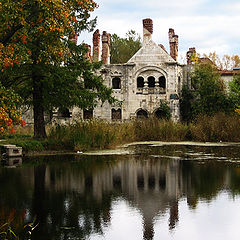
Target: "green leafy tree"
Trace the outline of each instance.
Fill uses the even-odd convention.
[[[192,72],[191,79],[193,90],[191,91],[187,90],[183,88],[181,100],[182,108],[182,117],[187,121],[196,117],[197,115],[202,114],[211,115],[218,112],[223,112],[227,113],[229,112],[233,112],[233,105],[231,100],[225,90],[224,83],[221,81],[219,72],[215,66],[211,64],[206,64],[198,64],[194,66],[194,71]],[[185,109],[188,108],[188,111]]]
[[[190,89],[185,85],[184,85],[182,89],[180,101],[180,110],[181,120],[188,123],[192,120],[193,108],[192,104],[193,106],[194,95],[192,90]]]
[[[140,49],[141,45],[141,39],[139,35],[133,30],[131,30],[126,33],[126,37],[124,38],[119,37],[117,34],[113,34],[111,37],[111,45],[110,49],[111,55],[111,62],[112,64],[117,63],[125,63]]]
[[[234,104],[235,109],[240,107],[240,74],[238,74],[234,76],[233,81],[229,83],[230,91],[230,96]]]
[[[77,106],[85,108],[95,106],[97,101],[112,100],[111,95],[111,91],[104,86],[100,77],[97,77],[95,73],[99,65],[91,64],[85,59],[86,49],[82,46],[77,46],[71,40],[83,30],[92,30],[96,23],[95,19],[89,21],[90,14],[98,5],[92,0],[69,0],[65,1],[59,0],[32,0],[34,1],[20,0],[13,1],[7,0],[0,0],[0,60],[1,82],[7,87],[14,87],[23,98],[26,104],[33,104],[34,120],[34,137],[39,138],[46,137],[44,116],[44,112],[50,111],[56,107],[64,108],[65,107]],[[84,85],[90,85],[92,89],[86,89]]]
[[[171,116],[171,112],[170,107],[168,102],[164,100],[160,100],[159,112],[159,116],[158,117],[162,119],[170,120]]]

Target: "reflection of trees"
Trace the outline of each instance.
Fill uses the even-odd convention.
[[[238,166],[239,167],[230,166],[229,169],[229,173],[231,173],[230,176],[230,182],[229,187],[231,190],[233,195],[240,194],[240,167]]]
[[[141,151],[146,147],[140,148],[139,156],[121,157],[87,157],[83,156],[79,157],[67,156],[59,157],[49,157],[40,161],[37,166],[12,171],[9,175],[6,170],[0,170],[0,181],[4,184],[0,191],[0,204],[6,209],[19,211],[25,209],[31,209],[31,220],[36,214],[39,225],[33,233],[33,240],[41,239],[85,239],[93,233],[103,234],[103,226],[110,226],[112,201],[120,195],[142,214],[143,226],[143,238],[147,240],[154,239],[154,219],[159,213],[163,214],[169,213],[168,222],[169,230],[175,229],[179,220],[178,203],[182,196],[186,197],[189,207],[196,208],[199,199],[205,199],[209,201],[216,196],[222,189],[229,188],[236,194],[240,194],[240,169],[225,163],[217,162],[212,159],[207,161],[195,161],[196,155],[187,153],[201,152],[202,156],[216,154],[213,156],[230,156],[226,148],[222,150],[218,149],[196,147],[195,149],[188,146],[159,147],[155,147],[151,152],[148,147],[145,154]],[[175,160],[161,156],[176,156]],[[181,162],[178,158],[187,159]]]
[[[17,235],[23,230],[24,223],[24,219],[26,215],[26,210],[30,205],[29,199],[31,198],[32,186],[31,181],[32,175],[30,169],[10,169],[0,168],[0,181],[1,185],[0,190],[0,226],[6,223],[10,223],[10,225]]]
[[[219,190],[222,189],[225,178],[226,172],[226,168],[221,164],[211,163],[207,163],[199,165],[195,162],[187,161],[183,161],[182,164],[183,180],[186,185],[186,192],[188,199],[190,205],[196,203],[196,198],[204,198],[210,200],[218,194]]]
[[[92,175],[96,170],[98,165],[100,170],[103,164],[100,162],[82,160],[71,165],[65,161],[59,163],[57,167],[50,166],[49,171],[49,177],[46,176],[46,166],[42,165],[35,168],[35,188],[32,214],[37,216],[37,220],[40,224],[33,233],[33,239],[50,239],[82,239],[94,232],[98,233],[102,233],[102,227],[107,224],[109,224],[110,219],[111,197],[112,199],[111,193],[105,194],[103,193],[101,201],[95,198],[93,194],[92,183]],[[79,192],[71,184],[79,177],[77,176],[84,177],[85,182],[83,191]],[[66,185],[62,185],[60,180],[65,179]],[[68,182],[68,178],[72,178],[72,182]],[[59,189],[58,183],[60,183],[60,187]]]

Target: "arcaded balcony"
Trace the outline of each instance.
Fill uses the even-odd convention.
[[[166,92],[166,79],[163,75],[158,78],[154,76],[149,76],[147,77],[143,76],[139,76],[137,79],[137,89],[136,93],[139,94],[165,94]]]

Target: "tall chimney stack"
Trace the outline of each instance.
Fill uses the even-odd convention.
[[[153,27],[153,23],[152,19],[148,18],[144,19],[143,20],[143,44],[145,44],[150,40],[152,39]]]
[[[110,64],[110,47],[111,35],[106,32],[107,31],[103,31],[102,38],[102,58],[103,64]]]
[[[100,61],[100,34],[98,29],[94,32],[93,37],[93,55],[92,60],[93,62],[97,62]]]
[[[91,46],[87,44],[84,44],[84,45],[87,49],[87,51],[85,55],[86,59],[87,59],[91,62],[92,62],[91,51]]]
[[[178,53],[178,35],[175,35],[174,29],[170,28],[169,31],[169,38],[170,52],[170,56],[176,61],[177,61]]]
[[[194,46],[193,48],[189,48],[189,50],[186,55],[187,59],[187,63],[188,65],[192,64],[192,59],[194,54],[196,54],[196,50]]]

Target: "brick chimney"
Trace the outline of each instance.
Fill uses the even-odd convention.
[[[98,29],[94,32],[93,37],[93,55],[92,60],[93,62],[97,62],[100,61],[100,34]]]
[[[152,39],[153,27],[153,23],[152,19],[148,18],[144,19],[143,20],[143,44],[145,44],[150,40]]]
[[[86,59],[87,59],[91,62],[92,62],[91,51],[91,46],[87,44],[84,44],[84,45],[87,49],[87,51],[85,55]]]
[[[170,56],[176,61],[177,61],[178,53],[178,35],[175,35],[174,29],[170,28],[169,31],[169,38],[170,52]]]
[[[106,32],[107,31],[103,31],[102,38],[102,58],[103,64],[110,64],[110,47],[111,35]]]
[[[188,65],[192,64],[192,58],[195,53],[196,55],[196,50],[194,46],[193,48],[189,48],[189,49],[186,55],[187,59],[187,63]]]

